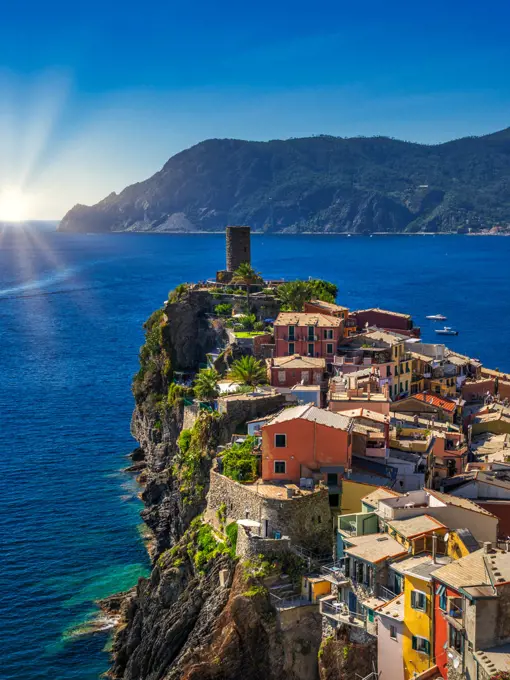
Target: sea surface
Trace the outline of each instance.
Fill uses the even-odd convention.
[[[132,586],[149,566],[141,535],[136,482],[121,469],[130,462],[125,457],[135,445],[129,431],[132,402],[129,383],[137,368],[137,351],[143,340],[142,323],[166,298],[168,291],[180,282],[205,279],[224,267],[224,238],[220,235],[70,235],[21,228],[0,233],[0,556],[0,678],[7,680],[96,680],[108,667],[108,633],[81,635],[84,626],[96,612],[93,600]],[[253,236],[253,265],[267,277],[323,277],[339,284],[339,302],[352,308],[381,307],[411,313],[427,341],[439,340],[425,315],[443,313],[460,336],[446,339],[453,349],[479,358],[489,366],[510,371],[510,238],[437,236],[427,237]]]

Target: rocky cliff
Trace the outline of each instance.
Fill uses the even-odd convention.
[[[173,293],[164,309],[154,313],[145,325],[146,341],[140,352],[140,370],[132,383],[136,404],[131,428],[140,445],[132,457],[135,465],[143,467],[143,517],[152,533],[151,550],[153,568],[149,579],[141,579],[133,591],[103,601],[103,608],[120,619],[113,645],[113,663],[109,674],[118,680],[257,680],[262,677],[272,680],[319,680],[318,656],[322,635],[322,622],[316,606],[301,607],[277,613],[271,603],[267,585],[281,567],[276,563],[262,567],[235,557],[234,539],[219,541],[217,533],[200,517],[205,509],[211,467],[217,445],[228,441],[241,423],[282,406],[276,398],[255,400],[241,397],[225,413],[195,411],[187,405],[186,390],[171,383],[174,371],[197,368],[209,346],[218,342],[218,330],[207,315],[213,301],[202,291],[180,289]],[[328,671],[327,679],[333,678],[338,657],[331,645],[326,650],[321,672]],[[188,430],[187,446],[181,449],[179,437],[185,424]],[[348,663],[343,658],[343,679],[351,680]],[[326,661],[330,657],[333,670],[329,673]]]
[[[224,139],[207,140],[170,158],[163,168],[149,179],[126,188],[120,194],[112,193],[94,206],[76,205],[65,216],[59,226],[60,231],[77,232],[143,231],[157,232],[222,231],[227,224],[248,224],[256,231],[282,232],[351,233],[441,231],[455,231],[510,222],[510,128],[491,135],[461,139],[438,145],[422,145],[382,137],[347,139],[329,136],[261,142]]]

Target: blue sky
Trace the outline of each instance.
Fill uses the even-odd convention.
[[[90,1],[77,3],[29,0],[3,6],[0,33],[0,215],[2,186],[16,187],[25,198],[28,218],[59,218],[76,202],[91,203],[155,172],[174,153],[211,136],[265,139],[326,133],[345,136],[383,134],[431,144],[466,135],[487,133],[510,125],[510,49],[508,37],[509,2],[377,2],[281,1],[235,2],[225,1],[145,2]]]

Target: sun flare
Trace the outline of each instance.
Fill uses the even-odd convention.
[[[11,186],[0,188],[0,220],[10,222],[20,222],[27,218],[27,198],[19,187]]]

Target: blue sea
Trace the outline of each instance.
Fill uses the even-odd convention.
[[[224,238],[220,235],[67,235],[45,231],[17,229],[0,234],[0,449],[2,467],[0,477],[0,657],[1,678],[21,680],[96,680],[108,667],[108,633],[80,634],[81,627],[97,612],[93,600],[132,586],[150,567],[140,534],[138,488],[134,479],[121,469],[129,463],[125,456],[136,445],[128,433],[133,405],[129,383],[137,368],[137,351],[143,340],[142,323],[178,282],[204,279],[224,267]],[[267,277],[324,277],[339,284],[339,302],[355,309],[376,306],[412,313],[426,340],[437,340],[426,314],[443,313],[460,336],[447,339],[454,349],[479,358],[488,365],[510,371],[510,276],[510,238],[437,236],[428,237],[253,236],[253,265]]]

